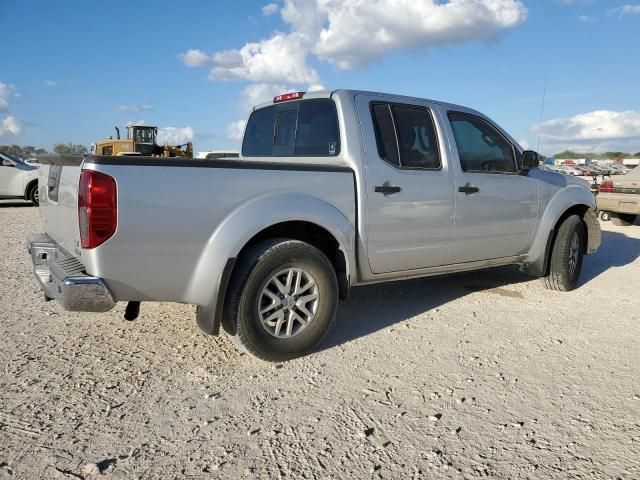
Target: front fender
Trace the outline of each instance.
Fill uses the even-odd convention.
[[[551,197],[540,216],[540,219],[528,254],[525,263],[530,266],[527,270],[540,274],[537,270],[543,270],[547,252],[550,247],[556,225],[565,212],[576,206],[583,206],[589,209],[592,213],[595,209],[595,199],[592,193],[581,186],[570,184],[560,189]],[[596,232],[591,218],[585,218],[589,237],[588,253],[593,253],[599,245],[600,238],[598,225]],[[535,264],[539,268],[532,268]]]
[[[254,198],[241,205],[228,214],[213,232],[201,253],[187,291],[187,297],[191,303],[199,305],[197,319],[200,326],[206,333],[216,333],[224,299],[224,293],[233,263],[244,246],[257,234],[267,228],[276,224],[293,221],[303,221],[312,223],[325,229],[335,238],[347,261],[347,275],[355,271],[355,217],[349,218],[355,214],[355,204],[353,212],[344,213],[330,203],[317,197],[300,193],[283,193]]]

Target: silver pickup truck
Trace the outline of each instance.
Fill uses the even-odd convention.
[[[602,241],[593,196],[584,180],[539,170],[537,153],[523,150],[505,131],[479,112],[464,107],[425,99],[360,91],[339,90],[283,95],[254,109],[247,122],[240,159],[196,159],[112,156],[65,157],[41,159],[40,206],[45,233],[31,236],[28,243],[36,274],[48,299],[57,299],[67,310],[108,312],[118,301],[129,301],[125,317],[136,317],[140,301],[170,301],[197,305],[196,322],[205,333],[218,334],[221,326],[240,347],[263,359],[275,361],[301,356],[315,348],[332,325],[339,298],[346,298],[350,287],[371,283],[436,275],[514,264],[533,276],[541,277],[548,288],[567,291],[577,286],[584,254],[594,253]]]

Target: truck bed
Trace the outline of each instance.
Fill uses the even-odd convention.
[[[342,216],[355,223],[356,207],[353,171],[344,167],[295,163],[288,161],[276,162],[140,157],[87,156],[80,164],[51,160],[42,170],[42,181],[47,182],[47,192],[41,200],[41,210],[47,234],[71,256],[75,257],[85,266],[87,274],[103,279],[116,300],[150,301],[157,300],[201,304],[211,295],[206,286],[193,280],[200,278],[207,262],[203,255],[210,255],[208,248],[225,222],[239,210],[246,209],[256,227],[272,225],[273,219],[263,219],[259,210],[253,207],[266,198],[276,206],[279,198],[290,208],[284,221],[296,221],[296,216],[291,217],[291,205],[297,197],[300,203],[299,220],[308,219],[313,199],[332,206]],[[118,224],[116,234],[94,250],[80,249],[77,204],[77,187],[81,168],[99,171],[115,178],[117,182]],[[55,181],[59,184],[57,202],[48,195],[56,189]],[[57,180],[55,172],[49,175],[51,168],[62,168]]]

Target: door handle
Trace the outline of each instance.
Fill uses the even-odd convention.
[[[390,195],[397,193],[401,191],[401,187],[392,185],[388,182],[385,182],[383,185],[379,186],[375,186],[374,191],[377,193],[383,193],[385,196]]]
[[[467,195],[473,194],[479,192],[479,188],[477,187],[471,186],[469,182],[467,182],[464,186],[460,186],[458,187],[458,191]]]

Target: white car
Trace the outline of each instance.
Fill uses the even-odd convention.
[[[18,198],[30,201],[36,206],[39,204],[38,181],[38,172],[39,166],[26,163],[25,161],[11,154],[4,152],[0,152],[0,199],[13,198]]]
[[[558,165],[554,167],[554,170],[559,173],[575,176],[579,176],[583,175],[583,172],[576,168],[570,165]]]

